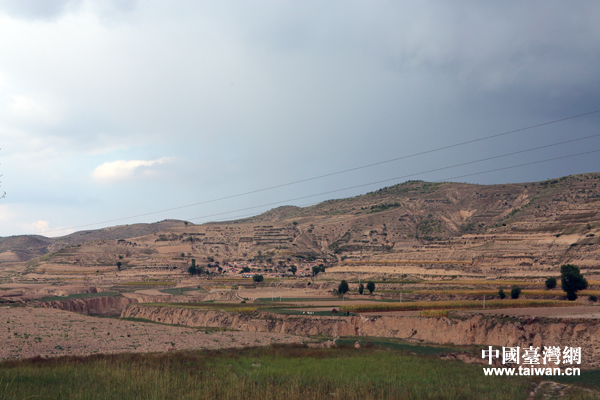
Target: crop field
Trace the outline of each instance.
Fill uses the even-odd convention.
[[[101,292],[99,293],[83,293],[73,294],[66,296],[54,296],[38,299],[38,301],[58,301],[74,299],[90,298],[101,297],[105,297],[120,296],[120,293],[116,292]]]
[[[348,345],[327,349],[287,346],[215,351],[180,351],[157,354],[130,354],[83,357],[65,357],[57,359],[34,359],[0,363],[0,385],[3,399],[37,398],[42,399],[168,399],[323,399],[471,399],[510,400],[527,398],[530,390],[540,382],[534,378],[484,376],[481,366],[439,359],[438,354],[446,349],[430,349],[429,356],[395,348],[368,347],[356,350]],[[586,400],[596,398],[594,394],[576,387],[568,387],[566,398]]]
[[[142,305],[149,306],[163,307],[184,308],[188,309],[211,310],[215,310],[231,312],[236,312],[251,313],[262,307],[258,305],[234,303],[224,303],[206,302],[201,303],[145,303]]]
[[[175,286],[176,284],[175,282],[169,281],[131,281],[133,282],[128,282],[120,283],[120,285],[127,286],[137,286],[142,287],[147,286],[151,287],[162,286]]]
[[[356,313],[363,312],[407,311],[434,310],[451,310],[478,309],[482,308],[482,301],[467,300],[463,301],[447,301],[388,303],[353,305],[342,306],[341,310],[345,312],[347,311]],[[506,299],[504,300],[492,300],[486,301],[486,308],[493,309],[512,308],[535,307],[559,307],[580,306],[581,302],[571,302],[555,300],[519,299],[513,300]]]
[[[481,295],[498,296],[498,290],[486,289],[450,289],[448,290],[426,290],[404,291],[402,293],[423,294],[433,294],[456,295]],[[549,290],[529,290],[525,289],[520,292],[520,295],[536,297],[550,297],[565,296],[565,292],[559,289]],[[583,290],[578,292],[578,296],[586,296],[593,295],[600,296],[600,290]],[[510,294],[510,287],[504,287],[503,290],[505,290],[507,294]]]

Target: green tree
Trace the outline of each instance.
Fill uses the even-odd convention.
[[[241,272],[243,273],[247,273],[251,271],[249,267],[244,267]]]
[[[347,292],[349,291],[349,286],[346,280],[342,280],[338,287],[338,293],[342,294],[343,295]]]
[[[297,267],[295,265],[291,265],[289,271],[291,271],[295,276],[295,274],[297,271]]]
[[[506,295],[503,289],[499,289],[498,296],[499,296],[501,300],[502,299],[506,298]]]
[[[121,271],[122,264],[119,260],[116,264],[118,271]]]
[[[546,278],[545,285],[548,290],[556,288],[557,282],[556,278],[552,277]]]
[[[518,299],[520,295],[521,291],[522,290],[518,287],[513,287],[511,290],[511,294],[510,294],[512,299]]]
[[[371,281],[369,281],[366,287],[370,294],[374,294],[373,293],[375,289],[375,283]]]
[[[361,294],[362,295],[364,291],[364,286],[361,282],[359,285],[358,291],[360,295]]]
[[[262,275],[257,274],[253,276],[253,281],[259,283],[263,281],[264,279]]]
[[[566,264],[561,266],[561,283],[562,289],[567,293],[567,299],[572,301],[577,299],[577,291],[583,290],[588,287],[588,283],[586,279],[582,276],[578,267],[574,265],[570,264]]]

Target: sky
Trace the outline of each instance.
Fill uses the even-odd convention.
[[[247,217],[281,205],[307,206],[327,199],[350,197],[412,179],[490,184],[537,181],[579,173],[600,171],[600,135],[600,129],[600,48],[600,3],[596,1],[460,1],[316,1],[0,0],[0,196],[0,236],[35,234],[56,237],[80,230],[177,218],[197,223]],[[483,140],[479,139],[542,124],[547,124]],[[491,157],[495,159],[457,166]]]

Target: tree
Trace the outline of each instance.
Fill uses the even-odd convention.
[[[578,267],[574,265],[570,264],[566,264],[561,266],[561,283],[562,289],[567,293],[567,299],[572,301],[577,299],[577,291],[583,290],[588,287],[588,283],[586,279],[582,276]]]
[[[118,271],[121,271],[121,268],[122,264],[119,260],[116,264]]]
[[[511,290],[511,294],[510,294],[512,299],[518,299],[520,295],[521,291],[522,290],[518,287],[513,287]]]
[[[204,268],[195,264],[195,260],[192,260],[192,266],[191,264],[188,268],[188,272],[193,275],[199,275],[203,273],[204,272]]]
[[[370,293],[372,295],[375,289],[375,283],[371,281],[370,280],[367,284],[367,289]]]
[[[291,265],[290,269],[288,270],[291,271],[295,276],[296,270],[297,272],[297,267],[295,265]]]
[[[262,275],[259,275],[257,274],[253,276],[253,281],[259,283],[263,281],[264,279]]]
[[[358,291],[360,292],[358,293],[362,295],[364,291],[364,286],[361,282],[359,285]]]
[[[338,293],[342,294],[343,295],[347,292],[349,291],[349,286],[346,280],[342,280],[338,287]]]
[[[499,289],[498,296],[499,296],[501,300],[502,299],[506,298],[506,295],[503,289]]]
[[[313,266],[312,268],[313,276],[315,276],[322,272],[325,272],[325,266],[322,264],[317,265],[319,266]]]
[[[247,273],[251,271],[249,267],[244,267],[241,272],[243,273]]]
[[[546,278],[545,285],[548,290],[556,288],[557,282],[556,278],[552,277]]]

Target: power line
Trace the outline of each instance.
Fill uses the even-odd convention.
[[[393,162],[441,151],[504,136],[520,132],[565,121],[582,117],[600,112],[600,109],[593,111],[584,113],[517,129],[476,139],[471,140],[420,152],[382,161],[351,168],[300,180],[290,182],[236,194],[199,202],[141,214],[109,220],[65,228],[59,228],[42,232],[40,233],[48,233],[72,229],[77,229],[96,225],[112,223],[145,216],[153,215],[220,201],[239,197],[271,190],[329,177]]]
[[[311,195],[303,196],[291,199],[244,208],[232,211],[217,213],[199,217],[191,218],[190,220],[209,218],[222,215],[264,207],[276,205],[319,196],[329,194],[336,193],[344,191],[388,182],[395,181],[416,175],[418,175],[433,171],[436,171],[453,168],[455,166],[450,166],[421,173],[417,173],[383,180],[376,181],[344,188],[333,190]],[[600,149],[597,150],[589,151],[571,155],[558,157],[537,161],[516,165],[475,173],[445,179],[435,182],[442,182],[452,179],[456,179],[464,177],[477,175],[504,170],[548,162],[563,159],[600,152]],[[471,164],[475,162],[464,163],[459,165]]]

